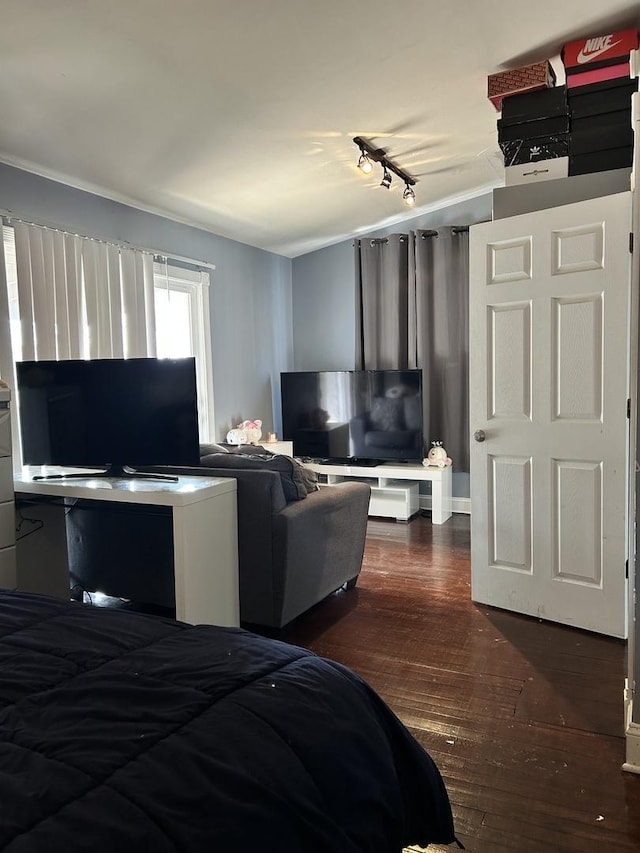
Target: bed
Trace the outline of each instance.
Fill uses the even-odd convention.
[[[237,629],[187,625],[167,619],[15,592],[0,592],[0,850],[10,853],[48,853],[153,851],[157,853],[246,853],[253,850],[282,853],[399,853],[406,844],[454,843],[454,830],[447,792],[436,765],[373,690],[348,669],[303,649]]]

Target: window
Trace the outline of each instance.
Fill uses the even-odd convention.
[[[212,388],[209,310],[209,273],[203,270],[179,267],[164,261],[154,263],[154,294],[157,356],[163,358],[176,358],[194,356],[196,360],[197,388],[199,407],[200,436],[203,442],[210,442],[213,432],[213,392]]]
[[[209,309],[209,272],[196,266],[155,259],[153,266],[153,287],[155,322],[156,354],[161,358],[195,357],[199,411],[199,429],[201,441],[210,442],[213,432],[213,388],[212,384]],[[14,229],[10,226],[3,226],[3,239],[7,284],[12,351],[15,361],[23,359],[22,334],[19,307],[15,238]],[[87,358],[89,331],[85,309],[82,317],[84,345],[81,353]]]

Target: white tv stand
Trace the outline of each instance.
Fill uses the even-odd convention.
[[[375,466],[364,466],[310,462],[304,462],[304,466],[318,474],[320,486],[332,486],[341,482],[357,479],[367,479],[372,488],[369,515],[395,518],[400,521],[406,521],[419,510],[419,482],[429,481],[432,485],[432,524],[444,524],[452,515],[452,467],[426,467],[419,463],[385,463]]]

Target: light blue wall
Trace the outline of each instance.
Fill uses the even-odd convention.
[[[293,262],[293,320],[294,370],[320,370],[353,369],[355,365],[355,307],[354,248],[350,240],[295,258]]]
[[[291,261],[283,257],[130,207],[0,163],[0,208],[22,219],[116,242],[128,242],[134,246],[214,264],[216,268],[211,275],[211,309],[212,357],[214,368],[215,440],[222,440],[229,428],[245,418],[262,418],[264,434],[270,429],[280,430],[279,373],[293,368]]]
[[[348,240],[293,259],[293,291],[294,361],[296,370],[351,369],[355,364],[355,278],[353,240]],[[379,237],[422,228],[436,228],[448,225],[467,225],[491,219],[492,207],[491,192],[474,198],[417,216],[390,227],[370,232],[366,235]]]

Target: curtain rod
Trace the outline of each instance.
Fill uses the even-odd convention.
[[[160,250],[136,245],[126,241],[118,241],[108,240],[76,232],[72,232],[54,225],[43,224],[23,219],[14,215],[6,209],[0,209],[0,218],[3,225],[9,225],[13,222],[34,226],[45,230],[54,231],[66,235],[78,237],[120,249],[130,249],[153,255],[155,260],[163,263],[172,260],[178,261],[196,266],[200,266],[215,270],[217,266],[209,262],[191,258]]]
[[[359,244],[362,240],[368,240],[371,246],[380,245],[390,242],[388,237],[376,238],[370,238],[364,237],[362,238],[355,238],[352,245],[355,246]],[[420,238],[424,239],[428,237],[438,237],[440,233],[436,230],[425,230],[417,229],[416,232],[420,234]],[[450,226],[452,235],[453,234],[465,233],[469,231],[469,226],[465,225],[460,225],[458,226]],[[400,242],[404,242],[407,236],[403,234],[391,235],[394,236],[399,236]]]

